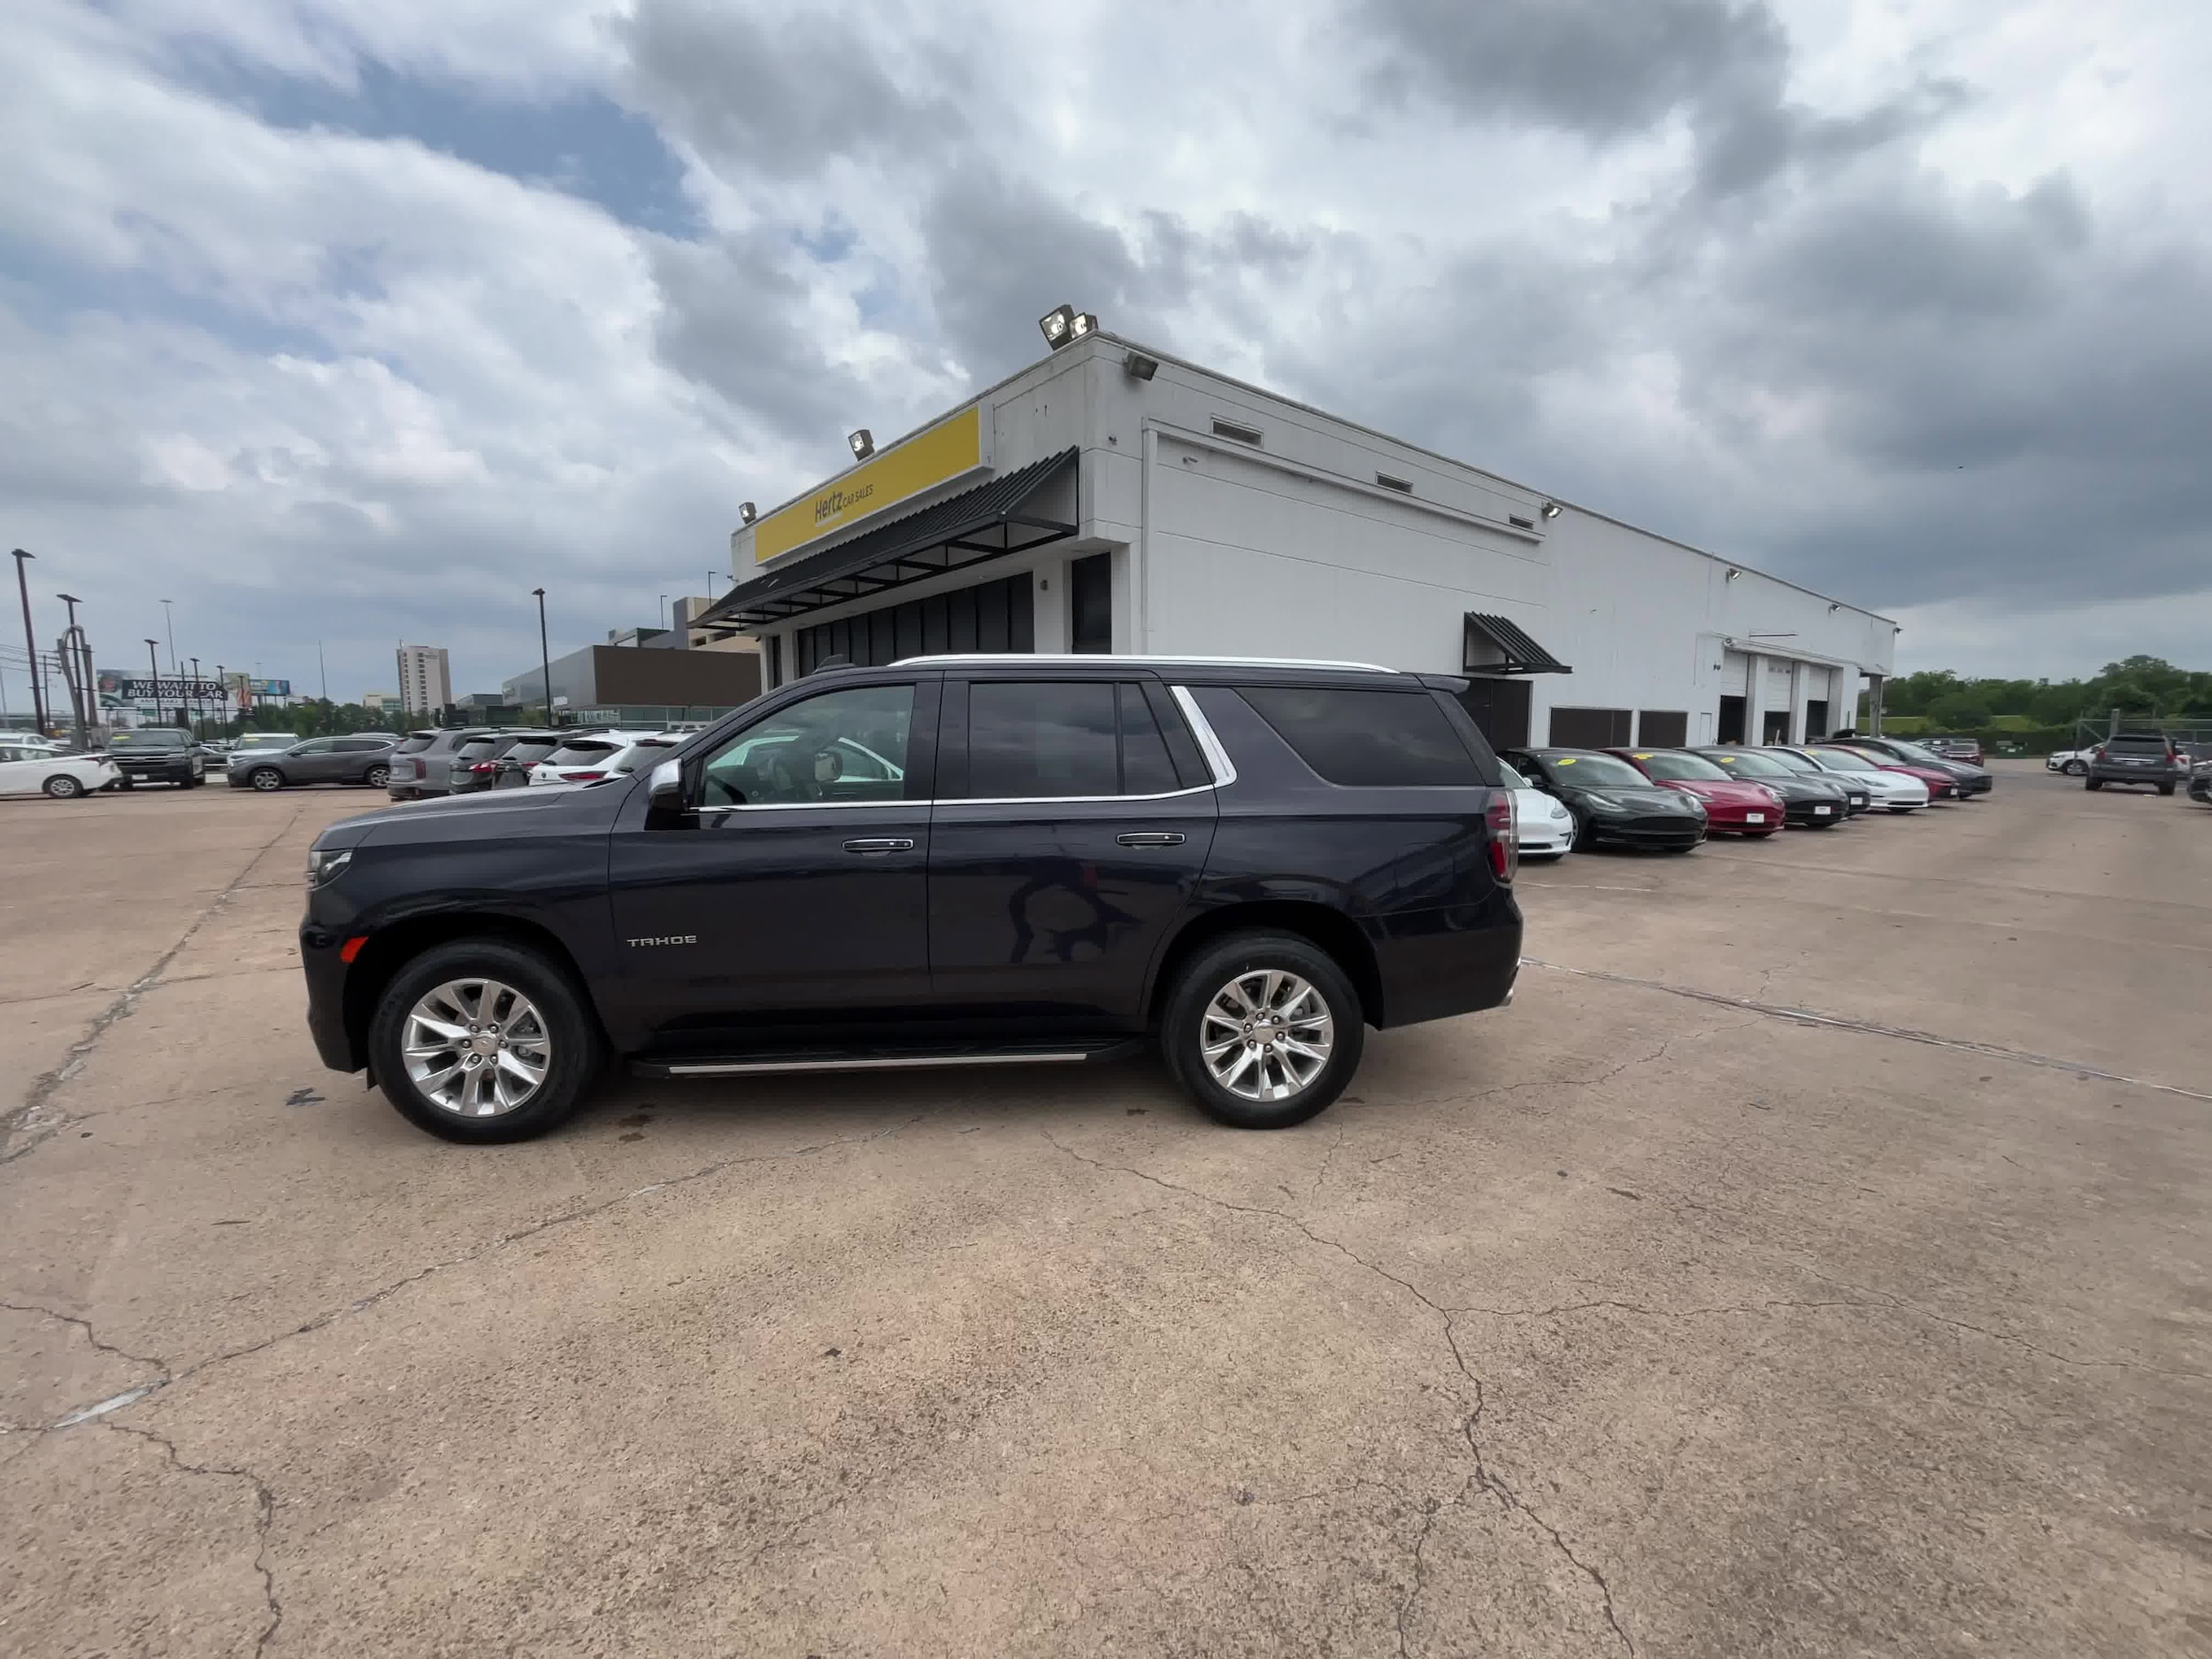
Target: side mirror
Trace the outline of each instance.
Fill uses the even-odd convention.
[[[657,812],[679,813],[684,806],[681,762],[671,758],[657,764],[649,774],[649,796],[650,809]]]

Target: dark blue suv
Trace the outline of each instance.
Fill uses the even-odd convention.
[[[1455,680],[1348,664],[990,655],[827,671],[764,695],[641,775],[402,806],[337,823],[314,842],[301,941],[313,1036],[326,1064],[370,1076],[417,1125],[457,1141],[509,1141],[544,1132],[573,1111],[611,1056],[650,1076],[712,1078],[788,1071],[1101,1061],[1156,1041],[1175,1079],[1215,1118],[1243,1127],[1286,1127],[1325,1109],[1356,1069],[1365,1026],[1398,1026],[1506,1002],[1520,959],[1509,791]]]

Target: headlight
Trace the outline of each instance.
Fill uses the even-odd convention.
[[[306,873],[306,886],[311,891],[331,882],[349,865],[353,854],[353,849],[326,849],[313,848],[309,851]]]

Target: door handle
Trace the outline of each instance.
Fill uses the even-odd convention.
[[[910,838],[859,838],[843,841],[843,849],[849,853],[866,855],[912,850],[916,843]]]
[[[1186,839],[1184,833],[1173,832],[1130,832],[1117,835],[1118,844],[1126,847],[1163,847],[1182,845]]]

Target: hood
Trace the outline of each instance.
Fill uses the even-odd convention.
[[[631,780],[627,777],[604,784],[570,784],[535,786],[526,788],[486,791],[392,805],[338,821],[324,831],[317,844],[325,844],[322,837],[340,837],[347,844],[356,843],[377,826],[396,823],[418,823],[466,815],[490,833],[496,833],[498,822],[515,814],[560,810],[574,803],[588,790],[618,787]]]
[[[1732,780],[1689,780],[1667,782],[1662,787],[1696,795],[1709,802],[1757,810],[1772,806],[1773,798],[1763,787],[1747,781]]]
[[[1564,795],[1599,795],[1609,797],[1640,810],[1678,810],[1684,809],[1683,792],[1655,783],[1638,785],[1615,786],[1608,785],[1570,785],[1562,787]]]

